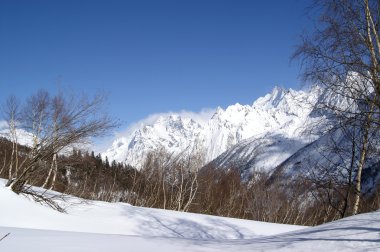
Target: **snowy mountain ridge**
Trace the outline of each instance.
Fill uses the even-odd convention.
[[[203,120],[174,113],[163,115],[148,123],[143,123],[129,134],[115,140],[110,148],[101,154],[109,159],[127,163],[137,168],[141,167],[148,153],[155,151],[162,150],[173,156],[187,154],[187,155],[198,154],[205,164],[215,159],[221,154],[247,139],[259,139],[265,136],[278,136],[282,138],[292,139],[306,144],[316,138],[303,136],[302,129],[309,120],[316,120],[309,116],[323,91],[321,87],[315,86],[305,90],[296,91],[292,89],[288,90],[280,87],[275,87],[272,92],[258,99],[251,105],[242,105],[238,103],[230,106],[225,109],[218,107],[210,118]]]

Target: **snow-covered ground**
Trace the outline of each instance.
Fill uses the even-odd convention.
[[[60,213],[40,204],[36,203],[21,195],[17,195],[4,187],[4,181],[0,180],[0,239],[8,234],[0,243],[0,251],[95,251],[234,251],[269,251],[273,250],[294,251],[350,251],[380,251],[380,212],[360,215],[312,228],[297,226],[276,224],[171,211],[136,207],[122,203],[109,203],[94,201],[83,201],[71,196],[60,202],[66,207],[67,213]]]

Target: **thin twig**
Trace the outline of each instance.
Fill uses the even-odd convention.
[[[0,242],[5,238],[11,234],[9,233],[8,233],[5,235],[1,238],[0,237]]]

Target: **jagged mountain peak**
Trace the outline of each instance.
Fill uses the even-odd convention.
[[[253,103],[252,107],[257,108],[264,109],[268,109],[277,107],[280,102],[283,98],[286,92],[288,92],[289,91],[279,86],[275,86],[272,91],[264,96],[259,98]]]
[[[248,138],[259,138],[265,135],[279,134],[285,137],[296,137],[300,134],[296,129],[305,122],[313,107],[303,105],[315,103],[320,94],[320,87],[314,87],[304,91],[298,91],[275,86],[272,92],[258,99],[251,105],[244,105],[237,103],[226,108],[217,107],[208,120],[197,120],[191,116],[174,113],[163,114],[151,122],[142,124],[128,135],[116,140],[111,147],[102,155],[118,161],[124,161],[138,168],[142,166],[144,159],[149,152],[161,149],[174,156],[181,153],[185,150],[190,150],[196,153],[203,155],[202,159],[207,163],[235,145]]]

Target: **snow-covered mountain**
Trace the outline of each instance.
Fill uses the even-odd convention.
[[[317,102],[323,91],[320,87],[316,86],[304,91],[288,90],[279,87],[275,87],[272,92],[258,99],[251,105],[234,104],[224,109],[218,107],[210,117],[204,120],[189,116],[174,113],[163,115],[148,123],[143,123],[137,128],[128,134],[115,140],[112,145],[103,155],[108,157],[109,159],[127,163],[136,167],[140,168],[149,152],[163,150],[173,156],[198,154],[202,156],[203,164],[210,162],[223,153],[225,157],[220,157],[219,165],[227,165],[226,156],[232,156],[227,150],[236,150],[248,142],[257,141],[257,146],[272,146],[273,151],[281,154],[262,167],[272,167],[285,159],[303,146],[309,143],[319,136],[302,134],[308,122],[321,119],[309,116],[313,110],[313,106]],[[279,145],[275,144],[282,141],[286,141]]]
[[[189,117],[184,117],[177,114],[171,114],[167,116],[165,115],[160,116],[151,123],[143,123],[129,135],[117,139],[113,142],[112,147],[105,152],[102,156],[106,156],[111,160],[116,160],[120,162],[125,162],[138,168],[140,168],[149,152],[164,151],[171,154],[176,155],[183,152],[189,153],[195,151],[198,147],[199,136],[203,128],[202,124]]]
[[[360,159],[359,155],[361,146],[359,137],[362,127],[351,123],[343,126],[342,121],[338,122],[339,118],[335,111],[345,111],[346,115],[357,116],[358,112],[366,110],[367,103],[358,102],[343,94],[348,92],[326,89],[316,87],[307,92],[289,92],[281,98],[270,101],[261,98],[255,103],[268,112],[270,111],[274,117],[284,118],[280,127],[273,130],[269,130],[261,136],[257,135],[240,142],[217,157],[210,163],[216,168],[235,168],[239,169],[244,178],[254,170],[264,170],[284,178],[290,179],[299,175],[308,176],[314,179],[325,176],[348,177],[347,170],[354,171],[356,163],[352,164],[353,147],[356,161]],[[365,191],[371,191],[380,178],[378,170],[380,163],[379,155],[380,151],[379,132],[375,129],[370,132],[371,137],[366,160],[365,171],[362,177]],[[353,145],[352,136],[357,136]],[[295,98],[289,103],[289,96]],[[330,108],[340,108],[336,110]],[[312,106],[303,106],[307,104]]]

